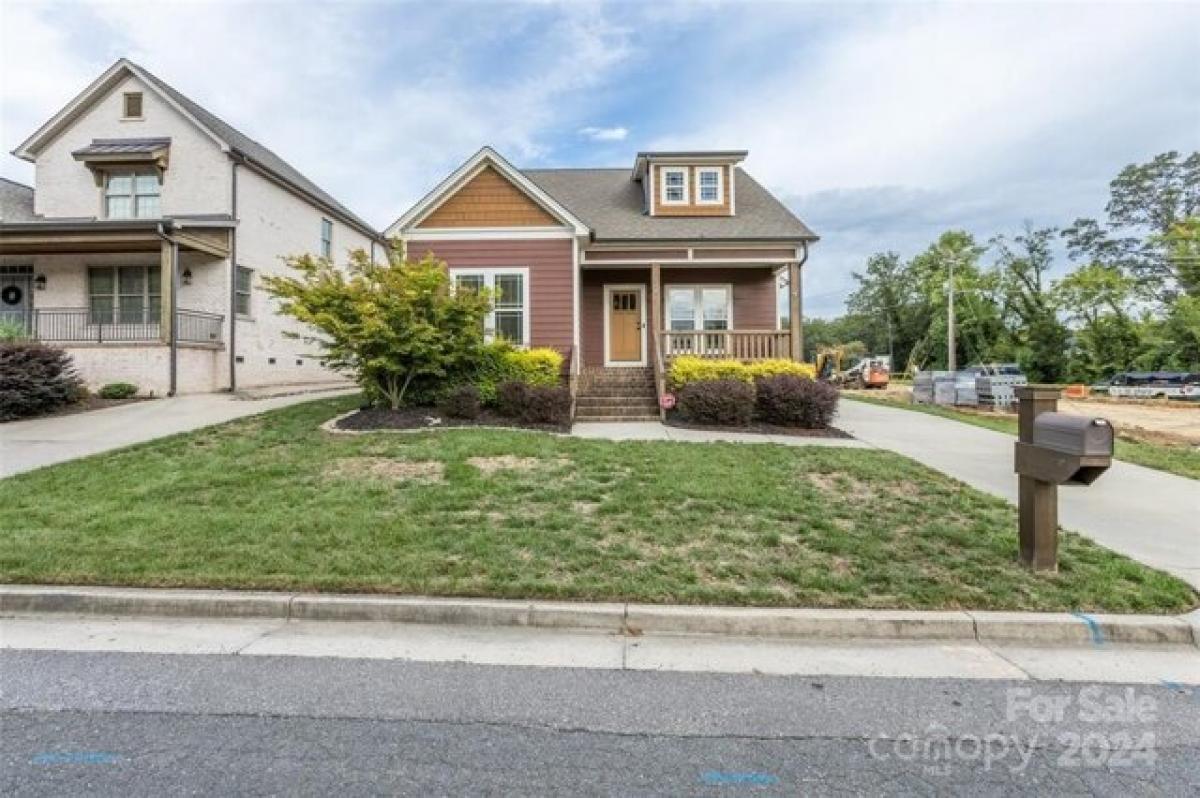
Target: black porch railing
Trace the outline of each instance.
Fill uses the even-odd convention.
[[[23,330],[26,338],[55,343],[89,343],[158,342],[162,340],[160,320],[157,314],[127,314],[91,311],[85,308],[40,308],[27,311],[0,311],[0,322],[6,328]],[[191,343],[220,344],[222,340],[223,315],[180,308],[176,314],[177,337],[180,342]]]

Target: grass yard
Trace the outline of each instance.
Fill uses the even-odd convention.
[[[1200,480],[1200,448],[1181,445],[1176,446],[1117,438],[1114,455],[1117,459],[1181,476]],[[935,405],[913,404],[906,400],[868,396],[861,393],[843,393],[843,398],[890,407],[895,407],[942,417],[1013,435],[1017,435],[1017,422],[1015,417],[985,412],[965,412],[952,408]],[[1099,407],[1095,414],[1103,416],[1103,408]]]
[[[897,455],[877,451],[760,445],[588,441],[528,432],[461,430],[414,434],[329,435],[317,424],[356,405],[351,397],[316,401],[225,425],[0,481],[0,581],[17,582],[300,589],[448,595],[828,607],[959,608],[1176,612],[1193,607],[1197,597],[1186,585],[1070,534],[1062,541],[1060,574],[1036,577],[1016,564],[1016,514],[1011,507]]]

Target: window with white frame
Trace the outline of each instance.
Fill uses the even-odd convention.
[[[157,218],[160,214],[160,184],[158,175],[151,171],[121,171],[105,173],[104,207],[105,217],[111,219],[128,219]]]
[[[674,285],[667,287],[665,292],[667,305],[665,314],[671,331],[730,330],[732,313],[732,296],[731,287],[727,285]]]
[[[661,171],[662,177],[662,196],[664,204],[686,204],[688,200],[687,167],[663,167]]]
[[[702,204],[709,204],[720,205],[723,200],[723,170],[718,167],[707,167],[698,169],[697,174],[697,203]]]
[[[492,309],[484,319],[484,330],[485,340],[503,339],[518,345],[527,346],[530,342],[529,297],[528,268],[516,268],[474,269],[451,269],[451,276],[456,290],[490,291],[492,300]]]
[[[155,266],[114,266],[90,267],[88,271],[89,315],[91,324],[141,324],[156,323],[160,320],[161,304],[161,279],[159,267]]]
[[[252,306],[251,302],[253,279],[253,270],[239,265],[236,269],[235,302],[236,312],[239,316],[251,317]]]
[[[320,248],[320,256],[327,259],[332,259],[333,223],[328,218],[321,218]]]

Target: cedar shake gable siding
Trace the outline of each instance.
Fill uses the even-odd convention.
[[[541,227],[562,226],[560,222],[510,181],[491,166],[487,166],[472,178],[416,225],[417,229],[513,227]]]

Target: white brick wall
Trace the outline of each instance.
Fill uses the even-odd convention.
[[[64,348],[72,358],[78,373],[90,390],[95,390],[107,383],[128,382],[137,385],[142,395],[166,396],[169,389],[169,347],[165,345],[78,345]],[[200,393],[217,391],[224,387],[220,377],[222,361],[226,359],[225,350],[181,346],[178,351],[177,366],[177,393]]]
[[[92,172],[72,156],[72,152],[91,143],[95,138],[171,137],[169,161],[161,189],[161,208],[164,215],[228,213],[231,199],[229,161],[217,143],[135,78],[130,77],[94,104],[39,153],[35,170],[35,211],[48,217],[102,217],[102,189],[96,185]],[[144,104],[142,120],[122,120],[123,92],[142,91]]]

